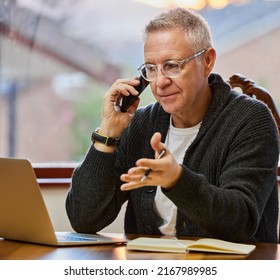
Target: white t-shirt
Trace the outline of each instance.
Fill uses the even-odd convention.
[[[169,130],[167,134],[165,143],[168,149],[173,155],[178,163],[182,163],[186,151],[196,137],[201,125],[201,123],[193,127],[187,128],[177,128],[172,125],[172,120],[170,117],[170,125]],[[161,217],[163,222],[159,229],[163,235],[176,235],[176,226],[177,208],[172,201],[163,194],[160,186],[158,186],[154,202],[154,208],[157,214]]]

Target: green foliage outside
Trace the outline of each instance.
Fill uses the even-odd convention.
[[[84,96],[73,104],[74,108],[73,108],[75,116],[73,121],[70,127],[70,135],[73,140],[75,148],[73,150],[72,159],[77,162],[83,158],[91,143],[90,138],[92,131],[100,125],[101,115],[101,106],[104,95],[108,89],[101,85],[95,85],[92,89],[85,93]]]

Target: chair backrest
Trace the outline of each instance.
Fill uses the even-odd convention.
[[[230,77],[228,81],[232,88],[240,88],[244,94],[260,100],[266,104],[271,111],[275,119],[277,126],[278,126],[279,138],[280,140],[280,116],[276,106],[271,96],[267,90],[262,87],[258,86],[253,80],[251,80],[240,74],[234,74],[234,75]],[[279,222],[279,235],[278,239],[280,244],[280,219]],[[280,176],[279,171],[279,166],[278,169],[278,176]],[[280,182],[278,182],[278,187],[280,191],[279,184]],[[280,206],[279,209],[280,211]]]
[[[280,136],[280,115],[274,102],[270,94],[267,90],[262,87],[258,85],[252,80],[251,80],[240,74],[234,74],[234,75],[230,77],[228,82],[233,88],[237,87],[241,89],[243,93],[247,95],[255,98],[265,103],[271,111],[274,117],[277,124],[279,133],[279,138]]]

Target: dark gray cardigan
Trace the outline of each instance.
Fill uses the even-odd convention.
[[[278,198],[277,189],[277,171],[279,148],[277,128],[269,110],[260,102],[241,94],[231,91],[229,86],[217,74],[211,74],[209,81],[213,95],[212,101],[204,118],[198,135],[186,152],[183,162],[183,172],[176,186],[171,191],[164,191],[165,195],[178,207],[177,221],[176,226],[178,236],[214,237],[237,242],[259,241],[277,243]],[[143,108],[138,109],[128,129],[122,134],[120,144],[116,153],[102,153],[91,147],[82,163],[75,171],[73,175],[71,188],[67,196],[66,207],[69,218],[74,230],[81,232],[97,232],[114,221],[118,214],[123,203],[128,200],[125,218],[125,233],[160,234],[158,227],[161,221],[154,211],[153,204],[156,187],[146,187],[127,192],[121,192],[119,188],[121,184],[119,177],[135,164],[136,160],[143,157],[154,158],[154,152],[150,146],[150,137],[157,131],[162,133],[164,142],[168,130],[170,115],[164,112],[160,104],[156,103]]]

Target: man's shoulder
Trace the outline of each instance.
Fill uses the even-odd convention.
[[[267,105],[262,101],[255,98],[242,93],[237,92],[234,90],[231,91],[232,96],[231,100],[234,106],[237,106],[241,111],[242,109],[244,113],[247,112],[248,114],[256,112],[257,113],[268,113],[270,116],[270,110]]]

